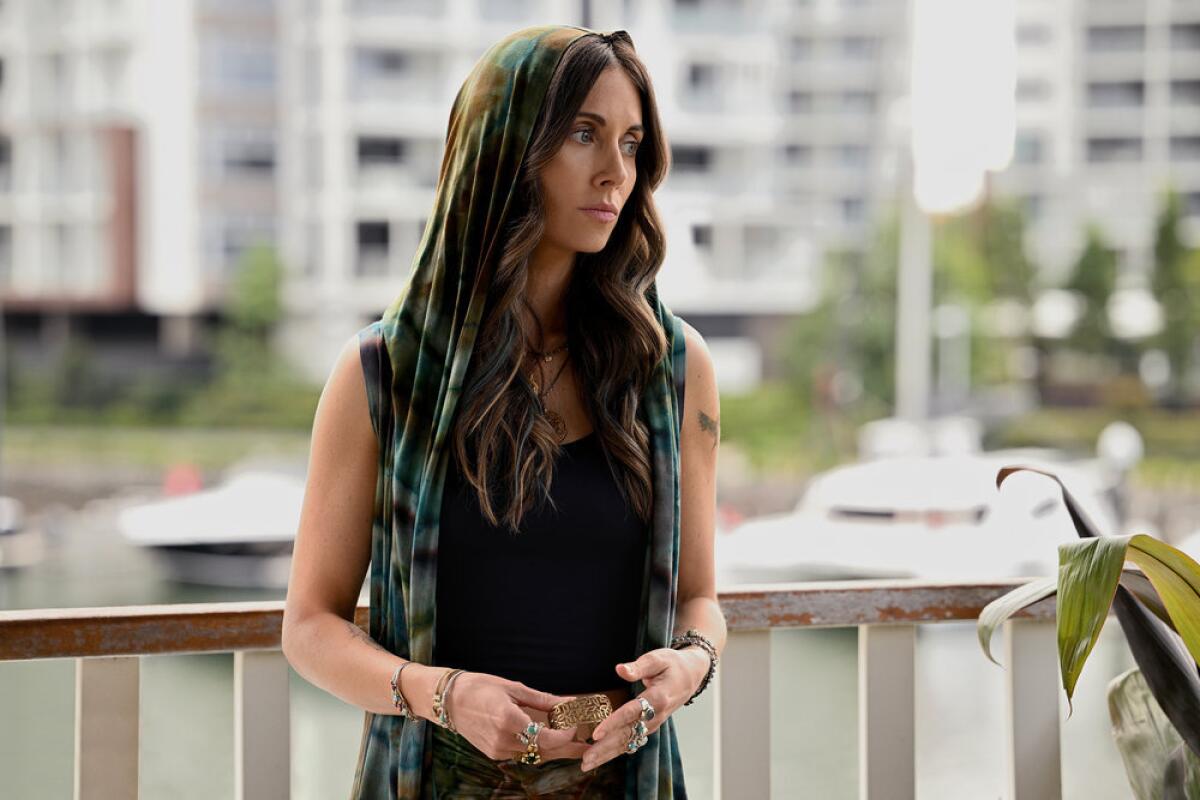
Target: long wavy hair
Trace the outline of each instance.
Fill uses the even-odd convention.
[[[623,68],[640,94],[644,133],[636,154],[636,181],[604,249],[596,253],[578,253],[567,293],[568,345],[586,405],[609,467],[628,504],[642,521],[649,522],[653,495],[648,426],[639,413],[639,399],[656,363],[665,355],[666,339],[645,296],[663,262],[666,237],[651,194],[668,173],[669,157],[651,81],[627,34],[619,31],[610,35],[588,34],[575,41],[559,60],[517,180],[516,206],[490,290],[452,436],[453,452],[464,477],[477,492],[482,515],[495,527],[503,522],[513,533],[539,497],[548,501],[555,460],[561,446],[533,388],[521,370],[523,354],[540,336],[517,310],[524,305],[529,258],[544,234],[544,199],[540,190],[539,174],[566,140],[581,105],[604,68]]]

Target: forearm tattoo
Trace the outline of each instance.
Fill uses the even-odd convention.
[[[701,428],[712,436],[713,440],[713,446],[714,450],[719,441],[719,422],[702,411],[699,411],[699,420]]]
[[[352,636],[361,640],[378,650],[386,652],[383,647],[352,621],[346,620],[345,623]]]

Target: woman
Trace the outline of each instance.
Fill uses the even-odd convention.
[[[660,303],[654,282],[665,248],[651,193],[666,174],[667,154],[651,85],[626,33],[601,34],[577,27],[547,26],[520,30],[493,46],[476,65],[454,102],[434,209],[405,289],[380,319],[347,341],[320,400],[284,618],[283,652],[304,678],[367,711],[352,797],[572,797],[685,798],[672,714],[709,684],[725,640],[725,624],[715,596],[713,563],[718,397],[711,361],[701,337]],[[612,710],[600,723],[550,728],[556,705],[583,695],[603,695]],[[371,567],[369,637],[351,621],[368,563]],[[678,397],[686,362],[687,392]]]

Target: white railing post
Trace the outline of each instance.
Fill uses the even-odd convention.
[[[770,795],[770,758],[771,746],[770,713],[771,630],[729,631],[716,679],[718,698],[715,721],[720,756],[717,774],[718,797],[724,800],[767,800]]]
[[[139,727],[139,660],[137,656],[77,658],[75,689],[75,748],[74,799],[79,800],[104,800],[108,798],[136,798],[138,793]]]
[[[914,800],[915,788],[915,625],[861,625],[859,629],[858,643],[859,707],[859,800]]]
[[[1059,673],[1056,624],[1054,620],[1009,620],[1005,625],[1004,663],[1006,667],[1009,797],[1013,800],[1058,800],[1061,796],[1059,713]]]
[[[290,730],[289,665],[281,651],[244,650],[234,653],[235,751],[235,790],[237,800],[287,800],[290,796]]]

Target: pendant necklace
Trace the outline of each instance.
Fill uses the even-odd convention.
[[[545,401],[565,369],[569,355],[568,353],[558,371],[544,391],[540,390],[539,384],[533,374],[529,374],[529,380],[543,410],[543,414],[554,430],[559,443],[566,439],[567,432],[566,425],[561,415],[554,411],[545,408]],[[552,358],[553,354],[567,349],[566,344],[545,353],[531,350],[532,354],[536,355],[543,361],[548,363]]]

